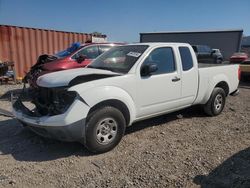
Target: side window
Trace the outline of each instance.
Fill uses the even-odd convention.
[[[203,53],[204,51],[203,46],[198,45],[197,48],[199,53]]]
[[[112,46],[108,45],[110,46],[106,45],[100,45],[99,48],[101,54],[109,50]]]
[[[176,70],[175,67],[175,61],[173,52],[172,48],[168,47],[164,47],[162,48],[158,48],[152,51],[145,60],[142,66],[146,64],[150,64],[153,63],[157,65],[158,69],[157,71],[152,74],[154,75],[168,73],[173,72]]]
[[[75,59],[79,58],[78,57],[82,55],[85,56],[86,56],[87,59],[95,59],[98,55],[99,57],[98,47],[96,46],[92,46],[84,48],[77,53],[71,58]]]
[[[208,53],[211,53],[212,49],[208,46],[206,46],[206,49]]]
[[[193,61],[191,53],[188,47],[179,47],[180,56],[181,56],[182,67],[183,71],[185,71],[190,70],[193,66]]]
[[[202,46],[204,54],[205,53],[210,53],[211,52],[211,48],[208,46],[204,46],[206,45]]]

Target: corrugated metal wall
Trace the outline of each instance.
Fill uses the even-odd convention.
[[[74,42],[79,42],[83,43],[87,41],[91,41],[91,34],[68,32],[50,30],[46,30],[33,28],[20,27],[12,26],[0,25],[0,61],[12,61],[15,63],[16,77],[23,77],[25,74],[36,61],[39,55],[44,54],[53,54],[58,51],[62,50],[66,48]]]

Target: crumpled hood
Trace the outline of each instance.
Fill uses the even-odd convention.
[[[39,77],[37,80],[37,85],[41,87],[46,87],[50,88],[55,87],[61,87],[65,86],[74,85],[81,83],[83,83],[88,81],[92,81],[97,79],[101,79],[112,76],[116,76],[121,75],[121,74],[113,72],[106,70],[95,69],[89,68],[76,68],[78,69],[73,69],[49,73]]]

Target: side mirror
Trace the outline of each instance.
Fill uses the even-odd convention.
[[[158,69],[158,68],[157,64],[153,63],[151,64],[147,64],[142,66],[141,71],[141,76],[150,76],[152,73],[157,71]]]
[[[86,56],[85,55],[81,55],[76,59],[77,63],[81,64],[86,58]]]

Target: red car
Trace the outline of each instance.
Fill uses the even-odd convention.
[[[87,65],[94,59],[104,52],[115,46],[119,46],[124,44],[120,43],[85,43],[87,44],[74,43],[72,46],[54,55],[42,55],[38,58],[37,62],[26,75],[24,78],[24,82],[29,83],[31,87],[36,87],[36,81],[38,77],[47,73],[49,73],[57,71],[84,67]]]
[[[248,55],[248,54],[241,52],[237,52],[239,53],[234,53],[230,58],[230,62],[233,63],[241,63],[249,58]]]

